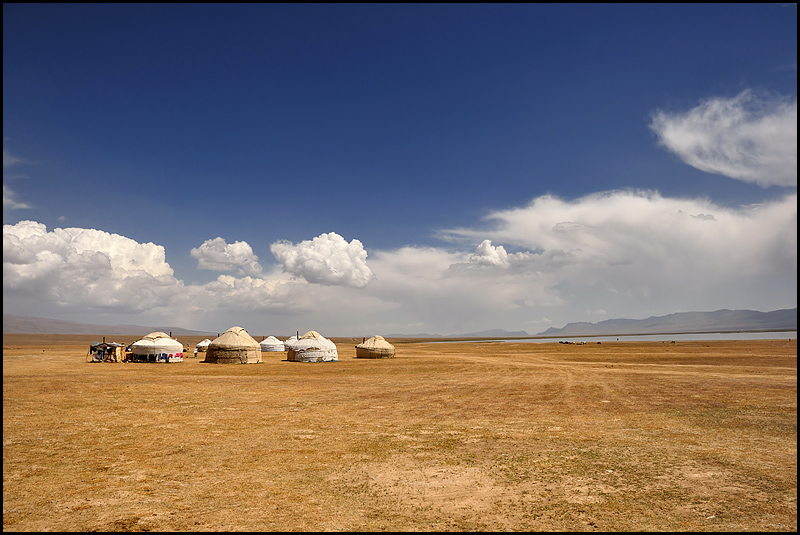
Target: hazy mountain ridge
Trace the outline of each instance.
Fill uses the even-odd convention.
[[[494,329],[477,332],[445,335],[424,333],[410,334],[385,334],[387,338],[506,338],[607,335],[666,334],[697,332],[716,332],[774,330],[797,330],[797,308],[764,312],[745,310],[720,310],[712,312],[684,312],[638,320],[632,319],[612,319],[594,323],[585,322],[569,323],[564,328],[551,328],[533,336],[524,331],[507,331],[503,329]],[[150,327],[135,325],[111,325],[89,324],[72,321],[15,315],[3,313],[3,333],[36,334],[94,334],[143,336],[154,331],[170,332],[175,336],[214,336],[213,332],[196,331],[180,327]]]
[[[690,312],[676,313],[664,316],[655,316],[640,320],[626,319],[612,319],[594,323],[583,322],[571,323],[562,328],[550,328],[536,336],[575,336],[627,334],[671,334],[697,332],[726,332],[764,330],[797,330],[797,308],[765,312],[746,310],[730,310],[724,309],[711,312]]]
[[[202,331],[196,331],[179,327],[152,327],[122,324],[112,325],[90,324],[66,320],[25,316],[3,313],[3,333],[34,334],[85,334],[108,335],[143,336],[155,331],[170,333],[174,336],[202,336],[215,334]]]

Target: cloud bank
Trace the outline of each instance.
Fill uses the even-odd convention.
[[[492,213],[486,218],[492,229],[454,229],[442,232],[442,237],[451,241],[476,241],[483,238],[536,252],[522,257],[509,257],[509,265],[518,269],[546,273],[564,282],[573,278],[572,286],[597,281],[624,291],[632,291],[638,283],[654,292],[659,287],[680,286],[696,277],[704,281],[735,279],[745,273],[789,277],[796,271],[797,241],[796,223],[797,219],[796,194],[787,196],[780,201],[735,209],[720,207],[707,200],[664,198],[656,192],[640,191],[617,191],[594,194],[572,201],[566,201],[550,196],[539,197],[526,206]]]
[[[128,238],[94,229],[68,228],[47,231],[45,225],[32,221],[22,221],[16,224],[3,226],[3,296],[20,296],[41,302],[70,307],[114,310],[120,313],[134,313],[174,304],[173,299],[182,295],[183,283],[174,278],[172,268],[165,262],[165,248],[151,243],[140,244]]]
[[[536,332],[571,321],[598,321],[597,310],[615,317],[642,317],[688,310],[751,308],[765,311],[796,306],[797,238],[797,194],[772,202],[732,209],[705,200],[665,198],[654,192],[619,191],[594,194],[570,201],[542,195],[526,205],[492,213],[482,226],[443,230],[439,236],[453,245],[446,247],[403,247],[391,250],[372,250],[367,266],[367,253],[359,240],[346,241],[333,231],[295,245],[281,240],[270,247],[281,266],[260,275],[221,275],[213,282],[189,286],[174,277],[163,247],[96,230],[72,228],[48,230],[32,220],[4,226],[4,303],[27,302],[128,313],[153,312],[190,322],[187,326],[212,330],[255,321],[292,333],[300,317],[304,327],[345,335],[369,332],[460,332],[500,327]],[[229,269],[256,258],[250,246],[242,241],[237,250],[247,253],[223,255],[221,266]],[[197,251],[231,252],[223,240],[207,240]]]

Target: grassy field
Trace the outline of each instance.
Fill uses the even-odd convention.
[[[3,336],[3,531],[756,531],[797,531],[797,339],[726,342],[607,342],[579,345],[507,342],[436,343],[393,339],[398,355],[392,359],[355,359],[355,346],[361,339],[337,339],[339,363],[286,362],[286,353],[265,353],[262,365],[211,365],[192,358],[173,364],[86,363],[87,346],[98,336],[8,335]],[[136,337],[107,337],[107,341],[132,343]],[[179,339],[192,348],[201,339]]]

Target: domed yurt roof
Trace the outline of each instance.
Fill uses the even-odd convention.
[[[197,343],[196,346],[198,348],[206,348],[210,345],[211,341],[211,340],[207,338],[202,341]]]
[[[395,349],[393,345],[388,342],[380,335],[376,335],[355,346],[356,348],[356,358],[392,358],[395,354]]]
[[[311,330],[307,332],[297,340],[289,343],[288,339],[285,343],[287,350],[287,360],[299,362],[321,362],[338,361],[338,352],[335,344],[316,331]]]
[[[270,352],[281,352],[286,350],[283,342],[274,336],[269,336],[260,342],[260,346],[263,353],[265,351]]]
[[[184,348],[183,344],[161,331],[155,331],[145,336],[141,339],[131,344],[131,353],[138,355],[146,355],[183,353]]]
[[[249,335],[245,329],[241,327],[236,326],[229,329],[209,344],[206,352],[206,356],[203,362],[212,363],[262,363],[261,349],[259,343]]]

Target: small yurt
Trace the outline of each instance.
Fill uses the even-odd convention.
[[[286,351],[284,343],[274,336],[269,336],[260,342],[261,352],[281,352]]]
[[[338,361],[338,352],[335,344],[317,332],[312,330],[306,333],[295,341],[291,343],[285,342],[287,349],[287,360],[298,362],[323,362]]]
[[[133,362],[182,362],[184,348],[183,344],[161,331],[155,331],[145,336],[141,339],[131,344],[129,360]]]
[[[245,329],[236,326],[230,328],[220,336],[212,341],[208,345],[205,358],[202,362],[209,363],[222,363],[239,364],[262,363],[261,347],[258,342],[250,336]]]
[[[392,358],[395,354],[395,349],[393,345],[388,342],[380,335],[376,335],[363,341],[359,344],[355,346],[357,358]]]
[[[284,341],[284,346],[287,352],[291,345],[292,345],[297,342],[298,338],[297,336],[293,335],[292,336]]]
[[[197,343],[196,346],[198,352],[205,351],[206,351],[211,342],[211,340],[207,338],[202,341]]]

